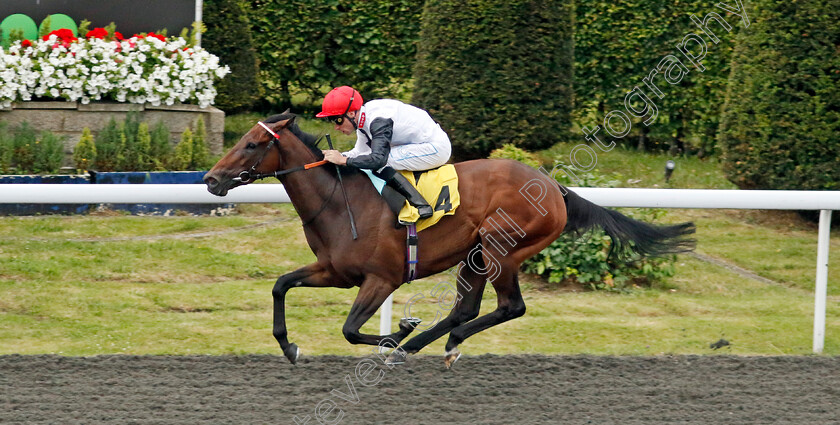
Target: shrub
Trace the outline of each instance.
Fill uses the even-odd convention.
[[[82,135],[73,152],[73,159],[77,170],[85,171],[91,169],[95,163],[97,154],[94,139],[89,128],[85,127],[83,130]]]
[[[567,138],[572,105],[573,19],[574,10],[572,1],[523,0],[462,2],[457,0],[430,0],[425,3],[422,33],[414,75],[415,81],[413,103],[428,110],[448,133],[453,143],[453,156],[458,160],[485,157],[494,149],[508,143],[527,149],[543,149]]]
[[[13,142],[13,146],[14,152],[13,157],[13,161],[19,173],[24,173],[33,169],[36,159],[36,148],[37,136],[35,130],[30,126],[28,122],[24,122],[14,131]]]
[[[16,128],[10,128],[7,123],[0,122],[0,173],[11,173],[13,169],[18,174],[55,173],[59,171],[64,157],[64,139],[48,131],[36,132],[26,121]]]
[[[0,122],[0,171],[4,174],[10,174],[12,167],[12,163],[14,155],[14,140],[12,135],[8,128],[8,124],[4,122]]]
[[[64,157],[64,150],[62,138],[48,131],[42,131],[36,141],[35,148],[34,162],[29,172],[36,174],[53,174],[58,172],[61,166],[62,161]]]
[[[122,153],[124,142],[124,134],[114,118],[112,118],[108,123],[97,135],[95,139],[95,146],[97,154],[95,163],[97,171],[117,171],[123,162]]]
[[[190,129],[186,128],[182,134],[181,139],[175,149],[173,158],[171,162],[170,168],[177,170],[186,170],[190,168],[193,156],[193,135]]]
[[[139,170],[146,171],[155,170],[154,163],[151,158],[151,136],[147,122],[143,122],[138,125],[136,140],[138,150],[141,154],[139,162]]]
[[[193,137],[192,144],[192,154],[189,169],[194,170],[198,170],[207,169],[212,166],[209,147],[207,143],[207,136],[206,127],[203,118],[199,117]]]
[[[136,112],[129,112],[121,126],[121,131],[124,135],[125,140],[122,152],[122,160],[120,167],[120,171],[145,171],[144,162],[144,157],[148,151],[143,151],[138,144],[139,119]]]
[[[739,34],[726,101],[723,111],[719,141],[724,149],[724,170],[728,178],[742,189],[837,190],[840,186],[840,53],[836,45],[840,37],[840,9],[835,1],[818,0],[802,3],[777,2],[761,0],[750,9],[752,26]]]
[[[637,258],[633,261],[621,261],[608,257],[612,241],[600,228],[583,235],[563,234],[549,246],[532,258],[525,261],[522,266],[523,271],[540,275],[550,283],[577,283],[586,285],[593,289],[620,290],[635,285],[648,285],[663,278],[673,276],[675,256],[665,258],[645,259]],[[643,220],[651,216],[637,215],[633,218]]]
[[[490,153],[489,158],[500,158],[513,159],[535,168],[539,168],[542,165],[536,155],[523,149],[519,148],[512,144],[506,144],[499,148],[494,150]]]
[[[258,76],[258,62],[245,5],[241,0],[204,0],[204,23],[207,27],[207,31],[202,37],[202,47],[219,57],[221,63],[228,64],[232,73],[217,85],[218,93],[215,100],[215,106],[230,114],[249,109],[259,99],[261,88]]]
[[[152,165],[156,170],[164,170],[172,154],[172,147],[169,141],[170,131],[162,121],[159,121],[151,132],[151,143],[150,154],[149,154]]]

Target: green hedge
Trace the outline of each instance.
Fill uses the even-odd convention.
[[[419,34],[422,2],[407,0],[386,0],[364,1],[334,0],[327,1],[305,0],[252,0],[252,30],[261,63],[260,77],[265,91],[265,100],[271,106],[290,107],[292,91],[301,91],[308,94],[314,100],[320,100],[331,86],[351,85],[362,93],[365,99],[398,94],[401,88],[400,83],[410,80]]]
[[[526,149],[543,149],[567,138],[572,107],[573,5],[571,1],[521,0],[504,1],[490,0],[464,2],[457,0],[428,0],[424,9],[422,36],[415,68],[414,103],[427,109],[449,134],[453,144],[453,156],[459,160],[484,157],[492,150],[509,142]]]
[[[637,86],[652,99],[658,110],[659,117],[649,125],[642,124],[643,119],[632,117],[632,131],[626,136],[612,141],[629,146],[655,150],[675,149],[690,153],[710,154],[715,151],[715,137],[718,127],[720,108],[724,101],[733,42],[736,32],[746,31],[739,17],[728,13],[716,6],[717,2],[705,0],[691,0],[675,2],[632,0],[578,0],[576,4],[575,67],[576,117],[582,125],[592,128],[597,124],[604,128],[604,115],[613,110],[625,110],[624,100],[627,93]],[[655,96],[643,81],[669,53],[679,58],[689,70],[679,83],[671,85],[665,82],[661,73],[653,78],[664,97]],[[685,36],[693,33],[699,35],[705,42],[708,51],[702,61],[705,71],[701,72],[689,63],[676,49]],[[690,18],[691,14],[703,21],[709,13],[718,13],[732,29],[728,32],[712,19],[707,25],[720,41],[716,44]],[[606,133],[601,129],[599,137]]]
[[[250,24],[247,13],[247,4],[240,0],[204,0],[203,22],[208,28],[202,37],[202,47],[219,57],[221,63],[229,66],[232,72],[216,85],[218,93],[214,105],[228,113],[235,113],[250,109],[260,99],[261,87],[258,77],[258,66],[256,49],[254,47]]]
[[[796,3],[761,0],[750,10],[755,18],[752,26],[741,34],[738,40],[719,140],[725,149],[724,168],[728,178],[741,188],[760,189],[840,190],[840,51],[837,44],[840,39],[840,0],[817,0]]]

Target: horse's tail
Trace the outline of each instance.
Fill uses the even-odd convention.
[[[660,256],[665,254],[680,253],[692,251],[695,246],[695,240],[687,237],[695,232],[695,225],[691,222],[667,226],[653,225],[630,218],[616,211],[601,207],[581,197],[564,187],[565,199],[567,214],[567,223],[564,231],[572,231],[582,233],[594,227],[601,227],[612,240],[610,254],[616,252],[621,256],[629,250],[644,256]]]

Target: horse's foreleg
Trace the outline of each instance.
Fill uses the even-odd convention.
[[[358,331],[368,321],[387,298],[397,288],[387,280],[377,276],[369,275],[362,284],[342,330],[345,337],[350,344],[358,344],[379,345],[383,340],[387,340],[389,344],[397,344],[409,334],[419,322],[404,319],[400,321],[399,331],[389,335],[377,335],[363,334]]]
[[[337,280],[318,263],[314,263],[284,275],[278,278],[272,291],[274,303],[273,324],[273,334],[280,345],[285,356],[294,364],[299,356],[299,350],[296,344],[289,344],[287,337],[287,331],[285,321],[285,296],[288,290],[295,287],[322,287],[341,286],[336,284]]]
[[[452,330],[459,325],[474,319],[479,315],[482,296],[486,283],[486,275],[476,273],[472,267],[464,266],[458,268],[457,289],[459,297],[449,315],[429,329],[412,338],[398,350],[394,351],[388,360],[390,364],[398,364],[404,362],[404,353],[413,354],[418,352],[426,346]]]

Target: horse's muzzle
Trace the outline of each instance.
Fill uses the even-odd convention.
[[[227,193],[229,188],[225,187],[226,185],[221,184],[219,180],[208,173],[204,176],[203,180],[206,185],[209,192],[215,195],[220,196],[225,196]]]

